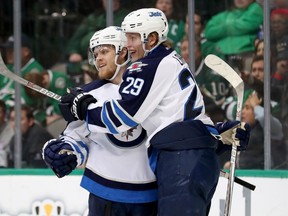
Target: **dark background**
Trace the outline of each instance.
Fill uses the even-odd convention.
[[[102,6],[102,0],[21,0],[22,32],[29,36],[32,40],[33,44],[33,52],[35,57],[44,67],[49,68],[57,63],[66,61],[64,52],[66,43],[73,33],[76,28],[87,15],[91,13],[96,9]],[[3,43],[9,36],[13,34],[13,0],[0,0],[0,43]],[[207,20],[214,14],[226,8],[231,0],[195,0],[195,9],[201,12],[206,20]],[[139,8],[148,7],[153,7],[155,3],[155,0],[122,0],[121,5],[131,11]],[[177,0],[176,2],[178,11],[177,14],[184,20],[187,13],[187,0]],[[66,16],[53,17],[52,14],[60,15],[62,11],[66,12]]]

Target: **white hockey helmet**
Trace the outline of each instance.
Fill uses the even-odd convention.
[[[166,16],[161,10],[154,8],[144,8],[132,12],[127,15],[124,19],[122,23],[121,27],[124,33],[140,33],[142,42],[145,43],[147,42],[147,39],[150,33],[155,32],[159,33],[158,34],[159,38],[158,44],[159,44],[167,40],[167,36],[169,28],[168,26],[168,22]]]
[[[108,80],[113,80],[117,75],[119,71],[122,66],[128,63],[129,59],[129,58],[122,64],[121,65],[117,63],[118,58],[126,42],[126,38],[121,28],[116,26],[110,26],[106,28],[98,31],[94,33],[90,40],[90,44],[89,48],[88,59],[90,64],[94,64],[97,70],[99,70],[97,66],[95,57],[94,56],[94,49],[99,46],[106,45],[114,45],[116,54],[115,59],[115,63],[117,67],[116,71],[112,78]]]

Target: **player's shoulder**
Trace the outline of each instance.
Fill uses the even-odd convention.
[[[86,84],[81,87],[85,92],[89,92],[95,89],[101,88],[103,86],[112,83],[106,80],[95,80],[91,82]]]
[[[185,68],[189,68],[188,65],[182,57],[182,56],[177,53],[176,51],[172,51],[169,55],[165,56],[161,61],[158,66],[158,69],[162,71],[166,71],[169,70],[170,72],[174,70],[178,72],[184,69]]]
[[[96,101],[104,101],[117,98],[119,95],[119,91],[118,93],[119,87],[119,85],[117,85],[109,81],[105,80],[96,80],[90,83],[89,83],[82,87],[85,92],[87,92],[92,95],[98,100]]]
[[[149,74],[149,76],[153,75],[158,69],[162,70],[162,68],[167,69],[175,68],[176,67],[180,65],[184,65],[186,63],[183,59],[177,52],[172,49],[167,48],[163,46],[158,46],[155,50],[151,51],[148,55],[143,58],[138,60],[138,61],[131,63],[128,67],[124,75],[124,77],[132,75]]]

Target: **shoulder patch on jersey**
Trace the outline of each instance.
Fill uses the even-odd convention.
[[[142,67],[145,66],[149,65],[141,62],[134,62],[134,63],[130,65],[127,69],[129,70],[129,73],[138,72],[142,71]]]
[[[185,61],[182,57],[182,56],[177,53],[175,53],[172,57],[178,61],[181,65],[184,65],[185,63]]]

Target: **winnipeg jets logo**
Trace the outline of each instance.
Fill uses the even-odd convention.
[[[155,11],[151,12],[148,12],[149,16],[152,17],[158,17],[163,15],[159,12],[153,12]]]
[[[126,131],[121,133],[121,137],[123,137],[127,140],[129,140],[129,137],[133,137],[133,132],[135,128],[136,130],[136,127],[132,128]]]
[[[136,126],[122,133],[118,134],[106,134],[106,135],[111,142],[112,143],[117,146],[120,147],[126,147],[124,148],[134,147],[140,145],[146,137],[146,131],[139,125]]]
[[[129,73],[135,72],[139,72],[142,71],[142,67],[145,66],[146,66],[148,65],[141,62],[136,62],[132,64],[128,67]]]

